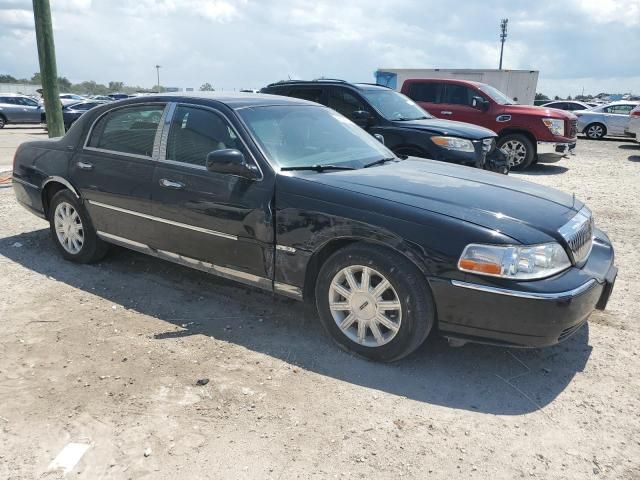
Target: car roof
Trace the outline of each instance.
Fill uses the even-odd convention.
[[[25,94],[15,93],[11,92],[13,93],[0,93],[0,96],[7,97],[26,97],[31,98],[30,96]]]
[[[151,100],[157,100],[183,102],[187,100],[209,100],[213,102],[218,102],[226,105],[232,109],[236,109],[248,107],[263,106],[288,105],[306,105],[319,106],[316,103],[296,98],[274,95],[258,93],[234,93],[212,92],[173,92],[169,93],[161,93],[120,100],[119,105],[149,102]]]
[[[290,86],[294,85],[299,86],[312,85],[316,86],[321,85],[337,85],[356,88],[360,90],[390,90],[390,88],[386,86],[377,84],[360,82],[354,83],[339,79],[330,79],[318,78],[320,79],[308,80],[285,80],[269,84],[266,88],[284,86]]]

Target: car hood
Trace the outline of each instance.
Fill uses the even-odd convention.
[[[396,127],[428,131],[442,135],[452,135],[458,137],[466,138],[474,140],[497,136],[496,133],[489,129],[464,122],[445,120],[435,118],[415,120],[403,121],[392,121]]]
[[[570,220],[583,205],[572,196],[560,191],[511,177],[473,168],[411,157],[404,161],[385,164],[367,169],[321,173],[303,172],[287,172],[298,178],[383,199],[416,208],[452,217],[497,231],[525,244],[551,241],[549,237],[560,240],[558,229]],[[298,194],[305,195],[305,189],[302,185]]]
[[[560,118],[568,120],[574,119],[576,118],[574,114],[568,111],[546,107],[541,106],[523,105],[517,105],[502,105],[502,113],[525,115],[534,115],[538,117]]]

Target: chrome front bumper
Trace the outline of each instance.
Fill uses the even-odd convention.
[[[543,163],[551,163],[559,161],[561,158],[565,157],[569,154],[574,154],[574,150],[576,146],[576,142],[568,143],[549,142],[537,141],[537,148],[538,162]]]

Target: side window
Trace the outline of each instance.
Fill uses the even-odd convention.
[[[605,109],[606,113],[618,114],[622,114],[625,115],[629,114],[633,107],[632,105],[615,105],[608,107]]]
[[[322,95],[322,89],[316,88],[298,88],[290,91],[288,96],[310,101],[318,103],[321,103]]]
[[[108,113],[97,122],[92,130],[88,145],[90,147],[124,153],[151,157],[157,129],[164,110],[164,105],[146,105],[121,108]]]
[[[353,112],[357,111],[368,111],[367,107],[363,102],[350,92],[348,90],[341,88],[331,88],[329,91],[328,100],[328,104],[327,106],[333,109],[350,119],[354,118]]]
[[[213,151],[225,149],[242,149],[240,141],[231,127],[223,117],[209,110],[185,106],[178,106],[175,111],[168,136],[166,159],[199,166],[205,166],[207,154]]]
[[[472,99],[475,94],[475,92],[469,88],[463,85],[447,84],[445,88],[445,92],[444,97],[442,103],[451,104],[471,106],[472,104]]]
[[[439,84],[431,82],[429,83],[414,83],[410,85],[408,92],[408,97],[417,102],[438,103],[438,98]]]

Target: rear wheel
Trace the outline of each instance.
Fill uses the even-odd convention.
[[[77,198],[68,190],[64,189],[56,193],[51,200],[49,211],[50,230],[56,246],[65,259],[79,263],[91,263],[102,259],[108,250],[108,245],[97,237],[96,233],[84,208]]]
[[[533,162],[535,155],[533,143],[525,135],[519,134],[508,134],[498,140],[497,147],[506,155],[510,165],[510,168],[514,170],[523,170],[529,167]]]
[[[599,123],[592,123],[587,126],[584,131],[585,135],[590,139],[595,140],[600,140],[605,136],[607,132],[606,128],[603,124]]]
[[[5,120],[4,116],[0,115],[0,129],[4,128],[4,127],[6,124],[6,118]]]
[[[410,354],[424,342],[434,323],[434,304],[424,276],[412,263],[402,256],[377,246],[362,244],[355,244],[335,252],[322,266],[316,284],[316,305],[323,325],[340,347],[371,360],[387,362],[398,360]]]

